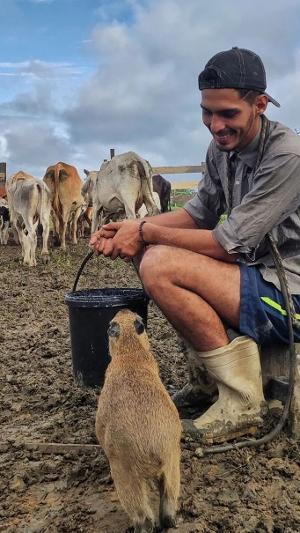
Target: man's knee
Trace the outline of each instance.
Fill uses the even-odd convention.
[[[161,245],[156,245],[148,248],[144,254],[139,267],[139,273],[144,286],[148,293],[151,295],[153,287],[157,288],[162,282],[163,279],[164,283],[168,277],[169,267],[170,251],[170,247]]]

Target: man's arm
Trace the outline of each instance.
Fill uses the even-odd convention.
[[[221,260],[230,262],[234,262],[238,257],[237,253],[230,254],[224,250],[224,249],[214,237],[213,232],[210,230],[197,229],[164,227],[155,225],[149,220],[143,225],[142,232],[144,240],[147,244],[158,244],[178,247]]]
[[[228,252],[241,254],[250,261],[256,261],[259,256],[260,246],[266,234],[279,225],[291,215],[296,212],[300,204],[300,156],[289,153],[275,153],[272,157],[261,165],[254,177],[250,190],[243,198],[241,204],[235,207],[228,218],[221,225],[217,225],[213,232],[215,238]],[[294,230],[292,225],[289,231],[293,234]]]
[[[189,213],[183,208],[178,208],[176,210],[159,214],[154,216],[148,217],[148,216],[143,219],[158,226],[163,226],[173,228],[180,228],[193,229],[197,228],[197,224]]]
[[[144,219],[145,223],[141,229],[141,221],[133,220],[125,220],[121,222],[113,222],[106,225],[98,232],[94,234],[91,238],[90,244],[96,253],[100,253],[113,259],[119,257],[129,259],[134,257],[142,251],[145,244],[162,245],[166,245],[178,247],[221,260],[230,262],[234,262],[238,256],[237,254],[230,254],[226,252],[214,237],[211,230],[204,230],[195,228],[195,223],[192,228],[186,226],[184,229],[176,227],[170,227],[154,224],[151,217]],[[179,216],[186,221],[186,225],[191,224],[189,220],[190,215],[182,213]]]

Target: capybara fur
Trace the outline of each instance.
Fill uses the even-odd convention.
[[[106,372],[105,382],[100,395],[96,419],[96,433],[109,461],[112,476],[118,496],[123,507],[133,522],[134,533],[148,533],[154,531],[156,514],[150,503],[150,486],[156,486],[159,491],[159,526],[166,529],[174,526],[180,487],[180,450],[181,424],[177,410],[160,379],[158,365],[150,350],[149,341],[142,320],[137,314],[126,309],[118,312],[110,324],[108,331],[111,360]]]

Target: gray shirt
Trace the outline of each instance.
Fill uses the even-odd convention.
[[[232,211],[224,223],[219,222],[221,215],[228,211],[229,204],[227,158],[227,154],[217,148],[215,141],[211,141],[206,158],[206,172],[199,184],[197,195],[183,206],[200,228],[213,230],[214,237],[228,253],[238,253],[240,262],[258,266],[265,280],[271,282],[280,290],[280,285],[265,236],[271,232],[283,261],[290,289],[293,294],[300,294],[300,137],[290,129],[277,122],[270,121],[270,129],[263,157],[257,170],[255,172],[259,135],[242,151],[237,153],[236,162],[236,169],[232,193]]]

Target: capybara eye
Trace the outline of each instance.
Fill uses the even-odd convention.
[[[135,319],[134,324],[135,329],[137,334],[139,335],[143,333],[145,329],[144,326],[143,322],[137,319]]]
[[[114,337],[116,338],[120,336],[120,325],[116,322],[111,322],[108,329],[108,334],[110,337]]]

